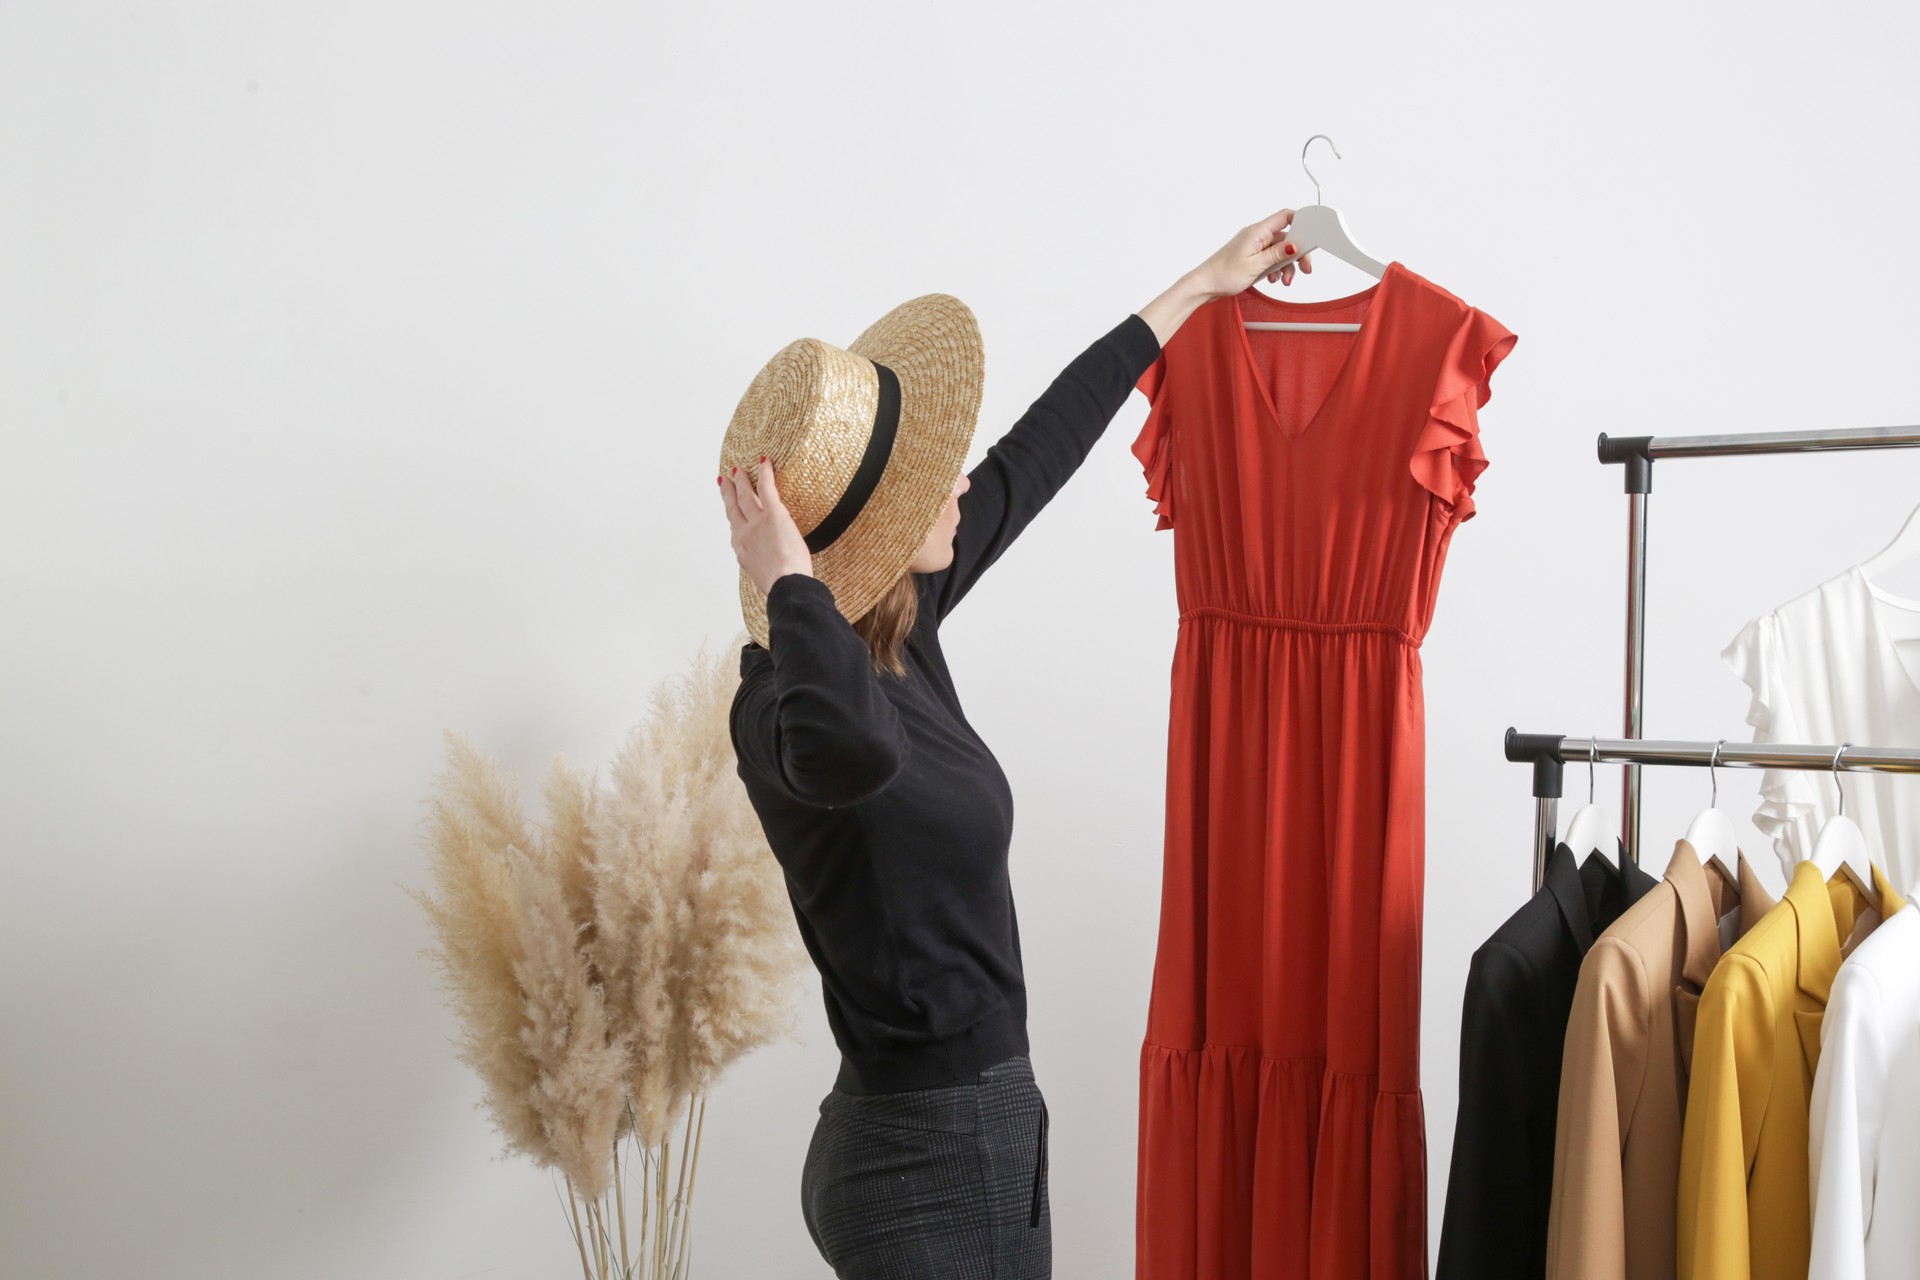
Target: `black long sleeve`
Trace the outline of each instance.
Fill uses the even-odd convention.
[[[801,802],[823,806],[853,805],[884,787],[898,773],[910,750],[899,715],[874,671],[868,646],[838,610],[829,587],[808,574],[787,573],[774,580],[767,597],[771,676],[736,703],[733,727],[739,761]]]
[[[959,1080],[1027,1049],[1024,975],[1008,870],[1014,799],[1000,766],[962,711],[940,642],[939,624],[1079,467],[1160,348],[1151,328],[1135,313],[1077,355],[968,476],[952,563],[936,573],[916,575],[921,609],[902,652],[905,677],[875,672],[866,643],[839,612],[826,585],[806,574],[783,574],[767,594],[769,646],[744,645],[731,721],[738,771],[783,870],[799,929],[821,978],[828,1019],[843,1057],[839,1085],[855,1092],[885,1092]]]
[[[970,489],[959,499],[960,523],[956,531],[952,564],[928,577],[928,596],[935,602],[937,619],[943,619],[1079,468],[1144,371],[1159,356],[1160,344],[1153,330],[1139,314],[1130,314],[1068,365],[968,474]]]

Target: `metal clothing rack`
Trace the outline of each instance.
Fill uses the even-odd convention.
[[[1622,463],[1629,506],[1624,734],[1627,740],[1611,761],[1624,763],[1622,841],[1627,857],[1638,863],[1641,812],[1639,768],[1643,764],[1706,764],[1706,757],[1643,759],[1641,748],[1656,745],[1643,741],[1647,527],[1653,460],[1663,459],[1912,447],[1920,446],[1920,426],[1666,437],[1643,436],[1610,438],[1602,432],[1596,449],[1602,464]],[[1721,750],[1720,763],[1752,765],[1751,752],[1729,746]],[[1868,752],[1887,753],[1887,749],[1848,748],[1848,766]],[[1772,748],[1774,756],[1781,751],[1825,751],[1829,761],[1836,747]],[[1700,747],[1697,743],[1666,743],[1689,752]],[[1763,764],[1759,767],[1815,767],[1791,764]]]
[[[1558,837],[1557,808],[1562,789],[1563,766],[1567,763],[1625,764],[1633,768],[1643,765],[1672,765],[1908,773],[1920,773],[1920,749],[1860,745],[1740,744],[1725,742],[1593,738],[1516,732],[1511,726],[1505,734],[1505,755],[1510,762],[1532,762],[1535,815],[1533,890],[1541,889],[1547,859]]]

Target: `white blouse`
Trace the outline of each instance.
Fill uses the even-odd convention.
[[[1920,603],[1887,594],[1856,566],[1747,624],[1721,654],[1722,660],[1748,685],[1751,695],[1747,718],[1756,742],[1809,743],[1920,747]],[[1903,894],[1920,890],[1920,775],[1841,771],[1846,813],[1861,826],[1869,853]],[[1812,853],[1822,824],[1838,810],[1834,773],[1815,770],[1765,770],[1754,824],[1772,841],[1786,880],[1791,881],[1794,864]]]

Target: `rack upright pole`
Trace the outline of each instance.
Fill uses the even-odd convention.
[[[1645,626],[1648,539],[1647,534],[1649,492],[1629,492],[1629,541],[1626,619],[1626,686],[1624,696],[1624,738],[1637,739],[1643,737]],[[1623,845],[1627,858],[1638,866],[1641,819],[1641,766],[1634,762],[1623,769]]]
[[[1624,738],[1637,740],[1643,736],[1648,535],[1648,506],[1650,498],[1653,459],[1643,450],[1624,454],[1624,486],[1629,499],[1626,622],[1626,661],[1624,703]],[[1622,824],[1621,841],[1628,860],[1639,865],[1641,814],[1641,780],[1639,763],[1630,763],[1623,769]],[[1603,460],[1607,441],[1603,434],[1601,441]]]

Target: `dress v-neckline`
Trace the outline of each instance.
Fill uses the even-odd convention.
[[[1372,303],[1328,391],[1312,415],[1298,431],[1289,431],[1275,407],[1271,393],[1249,340],[1242,294],[1232,295],[1231,321],[1249,374],[1270,420],[1283,440],[1297,440],[1312,430],[1344,389],[1383,316],[1382,304],[1386,283],[1405,268],[1396,260],[1388,263],[1378,283],[1354,294],[1316,302],[1296,302],[1260,295],[1268,302],[1294,313],[1313,313],[1349,307],[1371,297]]]

